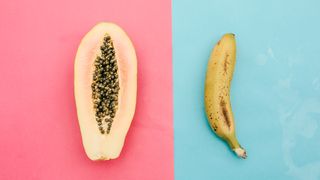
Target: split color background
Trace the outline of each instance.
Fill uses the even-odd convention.
[[[155,180],[180,180],[235,179],[316,180],[320,179],[320,108],[320,53],[319,49],[320,35],[320,2],[313,0],[275,1],[237,0],[153,0],[118,0],[64,1],[16,0],[6,1],[0,3],[0,180],[25,179],[72,179]],[[122,153],[119,159],[105,162],[91,162],[86,156],[82,147],[73,94],[73,64],[76,51],[82,37],[93,25],[101,21],[114,21],[125,29],[135,45],[138,57],[138,88],[137,110]],[[231,95],[236,124],[236,129],[241,143],[248,151],[248,160],[241,160],[234,156],[227,146],[212,133],[205,118],[203,101],[204,81],[207,63],[211,49],[223,34],[228,32],[235,32],[237,41],[237,61]]]

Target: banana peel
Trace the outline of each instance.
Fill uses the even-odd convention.
[[[236,43],[234,34],[229,33],[224,35],[217,43],[212,51],[207,67],[207,71],[205,85],[205,107],[207,118],[212,129],[219,137],[226,141],[232,150],[241,158],[245,159],[247,156],[245,149],[241,147],[236,137],[235,130],[235,126],[234,117],[232,111],[230,97],[230,90],[236,59]]]

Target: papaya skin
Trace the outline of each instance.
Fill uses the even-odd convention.
[[[84,148],[87,155],[91,160],[106,160],[118,158],[124,145],[125,138],[128,131],[135,112],[137,88],[137,60],[135,50],[131,41],[126,33],[117,25],[113,23],[101,22],[92,28],[82,39],[76,55],[74,67],[74,90],[78,119]],[[94,69],[94,60],[100,52],[100,48],[103,38],[106,33],[111,36],[115,50],[115,54],[118,67],[118,74],[120,90],[118,96],[118,107],[113,121],[112,128],[109,134],[101,134],[97,127],[97,123],[95,119],[95,112],[93,106],[91,85]]]
[[[234,117],[232,111],[230,97],[230,91],[231,83],[235,66],[236,58],[236,43],[234,34],[229,33],[224,35],[217,43],[212,51],[207,67],[207,71],[205,85],[205,106],[207,118],[211,128],[219,137],[226,141],[232,150],[240,157],[244,159],[247,157],[246,151],[241,147],[236,137],[235,130],[235,126]]]

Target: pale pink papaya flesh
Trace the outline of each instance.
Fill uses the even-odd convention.
[[[126,33],[116,24],[103,22],[96,25],[84,36],[80,44],[76,55],[74,69],[74,88],[78,119],[80,127],[83,145],[87,156],[92,160],[107,160],[117,158],[120,154],[124,144],[126,135],[128,131],[135,112],[137,88],[137,60],[135,50],[131,41]],[[120,89],[118,95],[118,107],[114,117],[110,133],[106,134],[100,133],[95,118],[95,111],[92,98],[92,92],[91,85],[93,81],[94,61],[99,54],[103,39],[106,34],[107,34],[111,37],[115,51],[115,55],[118,68],[118,76]]]

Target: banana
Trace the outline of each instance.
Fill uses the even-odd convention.
[[[246,152],[240,145],[236,137],[235,132],[235,126],[234,119],[231,107],[230,96],[230,86],[234,70],[235,63],[236,59],[236,48],[235,35],[230,33],[231,34],[226,34],[221,38],[212,51],[207,67],[207,71],[205,85],[205,107],[208,121],[211,127],[216,134],[221,138],[226,141],[232,150],[240,157],[244,159],[247,157]]]

